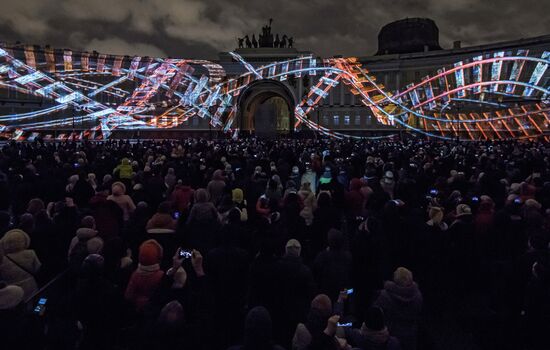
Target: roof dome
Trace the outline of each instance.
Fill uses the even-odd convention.
[[[408,18],[392,22],[384,26],[380,31],[378,37],[378,51],[375,55],[396,54],[440,50],[439,41],[439,29],[433,20],[425,18]]]

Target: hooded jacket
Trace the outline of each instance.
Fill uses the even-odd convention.
[[[128,221],[132,212],[136,209],[136,207],[131,197],[125,194],[126,190],[125,185],[121,182],[116,182],[111,186],[112,190],[112,194],[106,199],[113,201],[122,209],[123,213],[123,217],[124,221]]]
[[[244,344],[240,346],[235,346],[228,349],[230,350],[284,350],[283,348],[277,345],[273,345],[272,332],[272,321],[268,310],[263,307],[259,306],[250,310],[247,315],[245,322]]]
[[[132,178],[133,170],[129,159],[127,158],[123,158],[120,164],[113,170],[113,174],[118,173],[120,179],[130,179]]]
[[[5,282],[9,285],[16,285],[20,287],[24,290],[24,300],[34,293],[38,289],[36,281],[33,275],[40,271],[41,263],[33,250],[28,249],[30,245],[30,237],[23,231],[19,229],[14,229],[7,232],[0,241],[0,244],[5,254],[0,259],[0,275]]]
[[[68,252],[68,257],[70,257],[76,245],[80,242],[86,243],[88,254],[98,254],[103,246],[103,240],[97,236],[99,231],[89,228],[84,227],[80,228],[76,231],[76,235],[71,241]]]
[[[374,304],[383,309],[387,326],[392,336],[398,337],[403,349],[416,349],[416,341],[421,314],[423,299],[422,295],[415,282],[408,286],[401,286],[392,281],[386,281],[383,289]]]

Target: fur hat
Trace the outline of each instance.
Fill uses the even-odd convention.
[[[23,300],[24,295],[24,291],[21,287],[14,285],[6,285],[2,284],[0,287],[0,310],[5,310],[12,309],[19,305]]]
[[[19,229],[13,229],[8,231],[0,241],[2,247],[5,254],[15,253],[27,249],[30,245],[30,237],[23,230]]]
[[[394,272],[393,277],[393,281],[398,285],[402,287],[406,287],[412,285],[414,281],[413,279],[413,275],[411,271],[403,267],[398,267]]]
[[[145,266],[152,265],[160,263],[163,255],[163,251],[162,246],[155,240],[151,239],[144,242],[140,245],[139,252],[139,257],[138,259],[140,264]]]

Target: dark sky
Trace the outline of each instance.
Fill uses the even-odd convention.
[[[294,36],[296,48],[310,50],[321,56],[344,55],[371,55],[377,50],[377,35],[380,28],[386,23],[407,17],[428,17],[435,20],[440,30],[440,45],[449,48],[454,40],[461,40],[464,46],[550,34],[550,1],[546,0],[298,0],[201,0],[0,0],[0,41],[13,42],[17,40],[31,44],[49,44],[59,48],[71,48],[75,50],[96,50],[104,53],[192,58],[217,58],[217,52],[231,50],[236,47],[236,37],[259,32],[269,17],[274,18],[273,31]]]

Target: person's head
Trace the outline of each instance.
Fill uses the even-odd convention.
[[[26,232],[32,233],[34,231],[35,225],[35,220],[33,215],[29,213],[26,213],[20,216],[19,228]]]
[[[262,306],[257,306],[250,310],[246,316],[245,325],[245,332],[243,349],[248,350],[266,350],[271,348],[272,344],[272,321],[268,310]]]
[[[166,304],[161,310],[158,319],[158,323],[163,327],[165,327],[171,330],[176,330],[181,327],[184,322],[184,311],[183,307],[177,300],[173,300]]]
[[[30,237],[23,230],[19,229],[12,229],[5,234],[0,241],[1,247],[4,254],[14,253],[28,249],[30,245]]]
[[[295,239],[290,239],[287,243],[285,249],[286,254],[287,256],[296,257],[300,257],[301,251],[301,245],[299,241]]]
[[[82,218],[81,223],[81,227],[93,229],[97,228],[96,227],[96,223],[94,217],[89,215]]]
[[[207,190],[203,188],[199,188],[194,192],[195,202],[198,203],[205,203],[209,201],[209,194]]]
[[[163,250],[161,245],[154,239],[150,239],[142,243],[139,248],[139,255],[138,259],[140,264],[144,266],[148,266],[158,264],[161,262],[163,254]]]
[[[458,204],[456,207],[456,218],[459,219],[471,217],[472,213],[470,206],[469,206],[466,204]]]
[[[34,198],[29,201],[27,208],[27,213],[29,213],[33,215],[35,215],[40,211],[45,209],[45,205],[43,201],[42,200],[38,198]]]
[[[412,272],[406,268],[402,267],[398,267],[394,272],[393,276],[393,280],[398,286],[403,287],[408,287],[414,284],[413,276]]]
[[[89,254],[83,261],[80,269],[80,273],[82,277],[93,279],[102,276],[104,267],[105,261],[102,255],[97,254]]]
[[[24,291],[21,287],[14,285],[7,285],[3,280],[0,284],[0,311],[13,310],[19,307],[22,303],[24,299]]]
[[[116,182],[112,184],[111,189],[113,195],[116,196],[124,195],[126,192],[126,186],[121,182]]]
[[[432,221],[434,225],[438,225],[442,222],[444,215],[443,209],[441,207],[437,207],[433,206],[434,207],[430,207],[429,212],[429,217],[431,221]]]
[[[327,192],[322,192],[318,194],[317,204],[319,208],[327,208],[331,206],[332,202],[330,194]]]
[[[331,251],[338,251],[343,249],[344,245],[344,237],[343,233],[339,230],[333,228],[328,231],[327,236],[327,242],[328,246]]]
[[[244,194],[241,188],[236,188],[232,190],[232,201],[236,203],[240,204],[243,202],[244,198]]]

